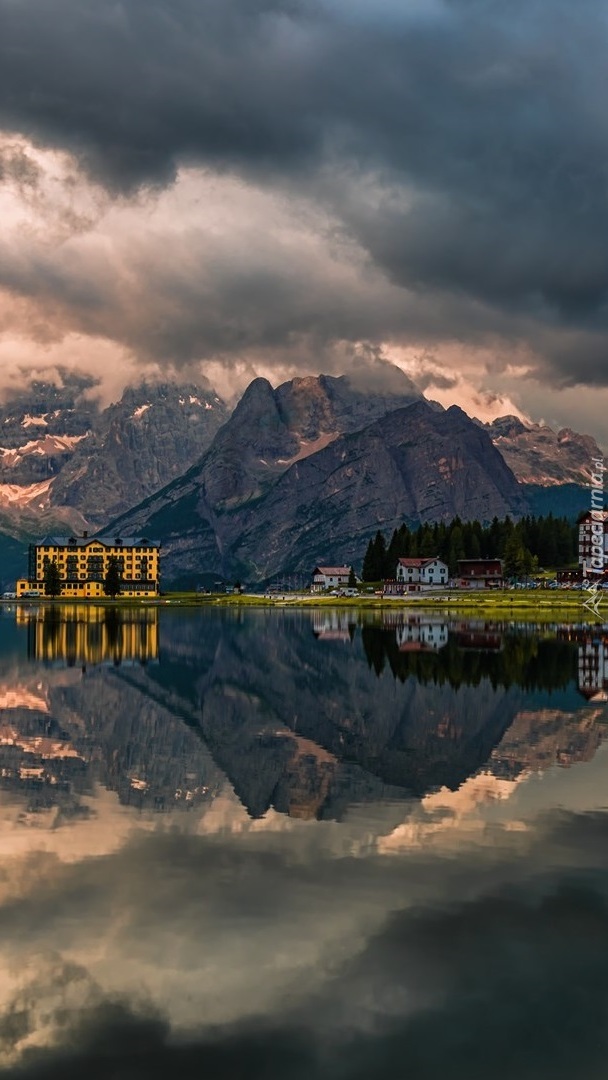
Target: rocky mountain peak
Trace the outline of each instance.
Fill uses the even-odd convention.
[[[227,407],[209,385],[143,381],[139,385],[126,388],[120,400],[103,411],[90,435],[76,448],[72,457],[53,486],[51,501],[54,506],[76,507],[93,526],[101,526],[133,504],[133,498],[145,498],[185,472],[205,451],[228,416]]]
[[[278,387],[276,393],[279,406],[288,426],[306,440],[315,440],[326,434],[338,434],[356,430],[390,412],[422,399],[422,395],[404,373],[392,365],[385,365],[395,373],[389,376],[383,371],[384,379],[364,379],[360,373],[338,376],[321,375],[316,377],[296,378]]]
[[[341,434],[358,430],[392,411],[423,399],[407,377],[400,372],[397,378],[401,390],[397,394],[387,392],[383,384],[377,393],[371,385],[364,387],[348,376],[337,377],[326,375],[297,377],[273,388],[266,378],[257,378],[249,385],[226,425],[218,434],[203,463],[204,488],[207,499],[217,508],[232,508],[260,495],[289,466],[322,449]]]
[[[563,428],[557,432],[547,425],[529,422],[525,423],[513,416],[504,416],[485,426],[493,442],[520,482],[548,487],[570,483],[585,485],[590,482],[593,458],[601,456],[601,450],[593,437],[575,432],[568,428]]]
[[[511,437],[519,435],[530,429],[529,425],[525,423],[517,416],[509,414],[498,418],[486,425],[493,439],[500,437]]]

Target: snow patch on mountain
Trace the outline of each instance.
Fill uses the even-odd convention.
[[[41,426],[48,427],[47,413],[39,416],[32,416],[27,413],[21,423],[23,427]]]
[[[276,463],[288,467],[298,461],[302,460],[323,449],[336,439],[341,432],[337,432],[325,433],[315,440],[302,440],[297,454],[290,458],[286,459],[278,459]]]
[[[4,466],[12,466],[21,461],[23,457],[30,455],[48,456],[72,452],[75,446],[84,439],[86,435],[69,436],[65,435],[46,435],[39,439],[29,441],[20,447],[8,449],[0,447],[0,463]]]
[[[53,478],[41,482],[28,485],[0,484],[0,506],[25,507],[36,505],[41,510],[48,505],[48,494],[53,482]]]

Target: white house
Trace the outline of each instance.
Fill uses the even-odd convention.
[[[334,588],[347,586],[352,568],[348,566],[330,567],[323,566],[314,568],[312,576],[312,592],[319,592],[328,588]]]
[[[446,586],[448,581],[448,566],[437,557],[427,558],[399,558],[396,573],[396,584],[403,589],[415,591],[423,587],[429,587]]]

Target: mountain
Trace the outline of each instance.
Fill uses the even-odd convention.
[[[255,380],[200,462],[182,478],[119,519],[112,526],[123,532],[135,530],[161,539],[165,550],[165,581],[205,572],[262,581],[280,572],[308,572],[319,558],[360,561],[366,543],[379,527],[388,531],[405,521],[441,520],[455,517],[488,519],[527,510],[518,483],[486,432],[455,406],[442,412],[418,396],[401,408],[396,399],[376,398],[370,393],[355,401],[346,380],[334,395],[336,381],[323,378],[293,381],[274,391],[265,380]]]
[[[165,544],[164,578],[185,584],[216,575],[262,580],[283,572],[307,571],[319,559],[359,562],[370,535],[408,521],[497,516],[552,512],[573,517],[587,504],[591,461],[601,453],[593,438],[506,416],[486,425],[427,400],[401,370],[385,362],[339,377],[321,375],[293,379],[274,389],[265,378],[253,380],[232,413],[204,378],[195,385],[145,381],[125,390],[120,400],[103,409],[98,405],[95,379],[62,370],[56,383],[37,381],[10,395],[0,410],[0,531],[20,548],[43,531],[101,530],[114,525],[158,536]]]
[[[294,463],[320,451],[344,433],[358,430],[391,411],[421,400],[422,396],[405,374],[399,372],[399,378],[392,381],[393,390],[375,392],[360,386],[354,378],[325,376],[296,378],[274,389],[266,379],[257,378],[248,387],[229,420],[214,441],[201,467],[206,499],[215,510],[225,510],[260,496],[276,478]]]
[[[92,526],[101,527],[114,517],[180,475],[206,450],[216,433],[228,417],[228,409],[206,381],[202,384],[144,383],[125,390],[120,400],[103,411],[89,434],[81,441],[53,484],[50,493],[50,506],[76,508]]]
[[[61,383],[54,383],[35,380],[21,390],[10,393],[0,409],[0,522],[5,530],[25,533],[36,528],[42,512],[48,510],[50,489],[78,446],[85,441],[97,422],[99,411],[97,403],[88,396],[95,384],[91,377],[68,372],[60,372]],[[54,521],[69,523],[75,527],[83,523],[81,515],[59,511],[54,516]]]
[[[205,451],[230,412],[205,379],[199,384],[147,383],[127,388],[119,401],[102,410],[95,399],[96,385],[92,378],[62,371],[59,384],[36,381],[11,396],[0,409],[0,530],[23,540],[40,535],[41,531],[56,528],[60,531],[99,527],[184,472]]]
[[[591,480],[593,458],[602,458],[602,452],[592,436],[579,434],[568,428],[555,431],[546,425],[521,420],[514,416],[503,416],[485,426],[494,444],[521,483],[547,487],[567,484],[588,485]]]

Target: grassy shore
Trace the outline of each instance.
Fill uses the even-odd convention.
[[[375,610],[401,610],[410,614],[423,611],[475,617],[509,619],[527,618],[555,620],[595,620],[595,615],[583,605],[587,594],[578,592],[539,590],[504,590],[499,593],[494,591],[474,594],[457,593],[417,594],[396,598],[361,594],[353,598],[286,593],[273,596],[217,594],[203,595],[180,593],[170,594],[160,599],[160,605],[180,606],[249,607],[317,609],[337,609],[358,611]],[[603,601],[600,610],[605,608],[608,620],[608,594]]]
[[[54,600],[47,598],[34,598],[17,601],[3,601],[9,604],[83,604],[117,606],[128,608],[170,607],[191,608],[254,608],[337,609],[354,612],[399,610],[409,614],[420,612],[491,619],[532,619],[540,621],[597,621],[593,613],[584,604],[587,594],[576,591],[522,590],[504,590],[500,592],[489,591],[477,593],[444,592],[433,594],[412,594],[395,598],[362,594],[356,597],[340,597],[293,593],[266,595],[182,592],[166,593],[159,597],[149,598],[137,598]],[[608,594],[603,599],[600,610],[608,618]]]

